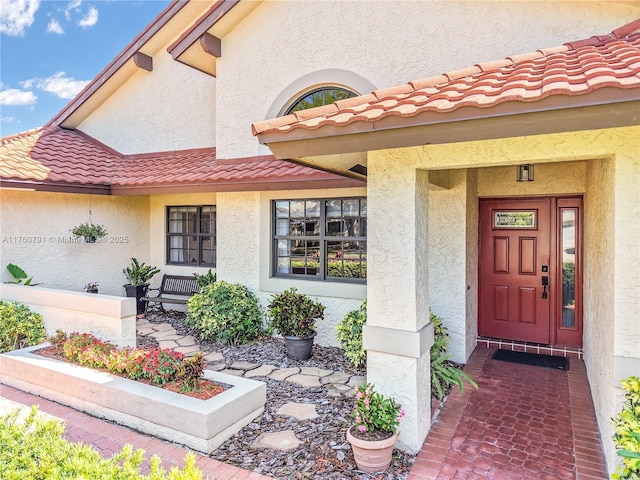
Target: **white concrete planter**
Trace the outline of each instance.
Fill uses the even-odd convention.
[[[198,452],[209,453],[263,412],[266,399],[266,384],[259,381],[206,370],[204,378],[234,386],[208,400],[201,400],[106,373],[30,353],[50,345],[46,343],[37,346],[0,354],[0,382],[88,413],[99,418],[105,418],[138,431],[184,445]]]

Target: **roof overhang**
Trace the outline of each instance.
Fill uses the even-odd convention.
[[[165,184],[133,186],[115,184],[110,187],[112,195],[126,196],[131,195],[149,195],[191,193],[210,193],[256,191],[294,190],[311,189],[366,187],[365,181],[349,178],[339,178],[330,180],[284,181],[271,181],[253,182],[249,181],[229,182],[211,182],[180,184]]]
[[[31,191],[51,192],[62,193],[73,193],[99,195],[111,195],[111,189],[109,185],[84,184],[40,181],[19,179],[10,179],[0,178],[0,189],[5,189]]]
[[[203,14],[196,21],[189,30],[183,33],[179,39],[167,48],[173,59],[215,77],[217,60],[222,54],[222,38],[226,35],[242,20],[260,5],[263,0],[218,0]]]
[[[349,169],[358,164],[366,166],[366,152],[384,149],[528,136],[640,125],[640,88],[601,88],[588,94],[577,96],[555,95],[536,102],[506,102],[490,108],[462,107],[450,112],[425,112],[412,117],[387,117],[375,122],[357,122],[339,126],[325,125],[313,130],[301,128],[282,132],[274,132],[256,135],[260,142],[268,146],[277,159],[293,159],[302,164],[321,168],[341,174],[354,176]]]

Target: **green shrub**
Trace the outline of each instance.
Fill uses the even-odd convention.
[[[213,283],[217,281],[217,274],[213,273],[210,268],[206,274],[199,274],[194,272],[194,276],[196,277],[196,281],[197,285],[201,288]]]
[[[622,381],[622,387],[626,391],[624,404],[620,413],[613,419],[615,426],[615,433],[613,437],[616,444],[617,451],[617,455],[622,458],[623,466],[618,469],[617,473],[613,474],[612,478],[617,479],[640,479],[640,377],[632,376]]]
[[[366,351],[363,346],[362,334],[362,328],[366,321],[366,298],[359,308],[348,312],[336,327],[337,339],[343,347],[345,356],[353,366],[357,368],[366,363]]]
[[[140,466],[144,459],[144,451],[139,449],[134,451],[132,445],[126,444],[122,451],[107,459],[103,458],[94,448],[82,443],[68,443],[62,436],[64,432],[64,424],[54,419],[46,419],[39,415],[35,405],[24,422],[18,420],[18,410],[0,418],[0,477],[4,480],[69,479],[151,480],[202,480],[202,472],[195,466],[196,456],[190,452],[185,457],[185,466],[182,470],[174,466],[168,474],[162,467],[160,458],[155,455],[150,459],[150,472],[148,476],[140,474]]]
[[[276,329],[280,335],[304,338],[309,337],[315,333],[315,324],[317,320],[324,318],[324,312],[325,306],[319,302],[315,301],[305,294],[298,293],[294,287],[277,294],[273,295],[270,303],[268,306],[268,314],[270,321],[270,326]]]
[[[7,302],[0,300],[0,353],[35,345],[45,340],[46,336],[43,319],[41,315],[32,311],[24,305],[16,302]]]
[[[434,314],[430,311],[430,319],[434,327],[434,343],[430,349],[431,369],[431,384],[436,393],[437,398],[441,400],[444,396],[446,390],[451,386],[456,385],[463,391],[463,379],[468,381],[474,388],[478,388],[476,382],[462,370],[451,363],[447,352],[450,339],[446,327],[442,324],[442,319]]]
[[[244,286],[239,284],[233,284],[222,281],[218,281],[203,287],[199,293],[192,296],[187,303],[187,312],[185,323],[196,331],[200,338],[206,340],[214,340],[224,344],[243,344],[257,339],[264,334],[263,313],[257,297]]]

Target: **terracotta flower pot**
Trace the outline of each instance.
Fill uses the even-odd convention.
[[[400,433],[398,432],[387,439],[374,441],[358,439],[351,434],[351,429],[355,427],[350,427],[347,431],[347,441],[351,444],[354,457],[359,470],[370,473],[380,472],[386,470],[390,466],[394,446]]]

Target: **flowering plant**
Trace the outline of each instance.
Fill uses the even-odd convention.
[[[93,282],[88,282],[88,283],[84,285],[83,289],[88,291],[89,290],[94,290],[98,288],[99,284],[99,282],[97,281],[91,281]]]
[[[356,421],[352,433],[356,436],[372,432],[387,432],[389,437],[397,432],[400,420],[405,414],[400,404],[393,398],[387,398],[375,391],[374,386],[368,382],[368,384],[359,386],[355,399],[355,407],[352,415]]]

